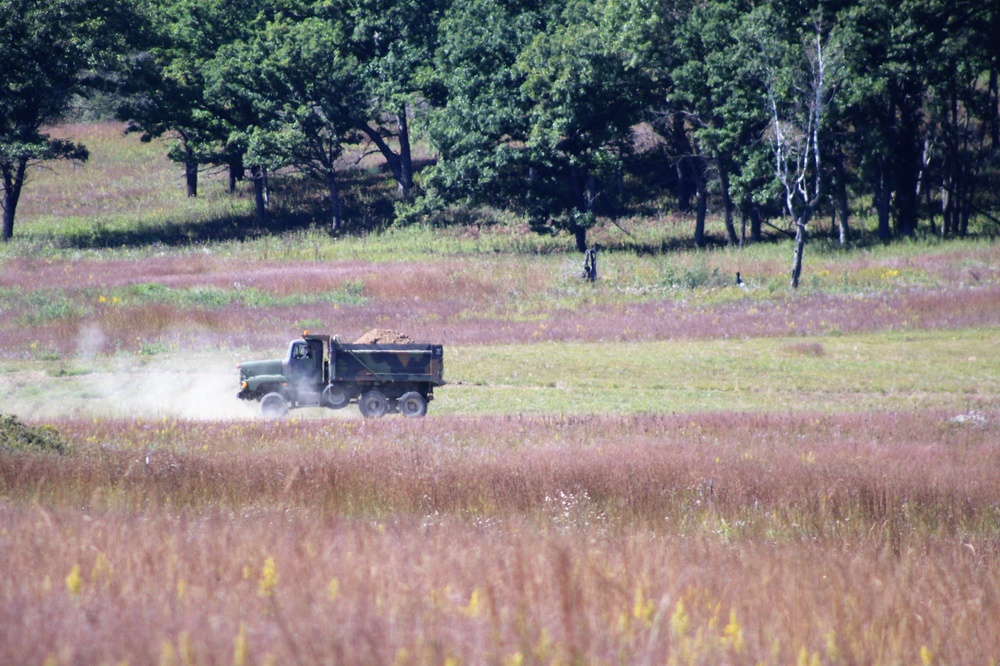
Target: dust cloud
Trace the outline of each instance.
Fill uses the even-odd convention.
[[[200,354],[195,358],[180,354],[162,354],[149,358],[141,357],[91,356],[46,363],[44,368],[25,366],[0,374],[0,400],[4,412],[32,419],[95,417],[110,418],[171,418],[201,420],[231,420],[260,418],[257,403],[238,400],[236,395],[239,388],[236,361],[223,363]]]
[[[106,409],[116,416],[169,417],[200,420],[226,420],[256,418],[259,414],[256,403],[238,400],[236,394],[239,388],[237,371],[234,364],[214,366],[209,362],[187,372],[172,370],[166,366],[168,359],[164,358],[141,366],[126,367],[112,373],[97,373],[93,375],[91,406]]]
[[[255,420],[261,418],[258,402],[239,400],[236,396],[239,390],[238,363],[281,356],[284,350],[274,350],[271,354],[246,350],[220,349],[218,341],[205,340],[199,351],[167,351],[149,354],[107,354],[105,334],[96,325],[80,331],[76,355],[56,360],[34,360],[4,368],[0,375],[0,412],[37,420],[72,418],[171,418],[193,420]],[[340,411],[313,407],[293,411],[295,418],[361,418],[357,408],[352,406]]]

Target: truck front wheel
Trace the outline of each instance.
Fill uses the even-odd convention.
[[[398,402],[398,409],[405,417],[422,417],[426,415],[427,411],[427,403],[425,398],[419,393],[415,391],[410,391],[401,396]]]
[[[270,419],[279,419],[286,416],[289,408],[286,400],[280,393],[272,392],[267,394],[261,399],[260,404],[261,412],[264,417]]]
[[[382,417],[387,413],[389,405],[387,397],[381,392],[377,390],[370,390],[362,395],[359,400],[359,408],[363,416],[368,417]]]

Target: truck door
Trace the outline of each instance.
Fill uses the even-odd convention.
[[[323,363],[322,342],[318,340],[297,340],[290,345],[288,361],[288,379],[293,385],[308,384],[317,385],[323,383]]]

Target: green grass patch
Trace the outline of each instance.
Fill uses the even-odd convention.
[[[21,313],[13,319],[18,326],[31,327],[43,326],[55,321],[85,314],[87,310],[74,301],[64,290],[43,287],[36,290],[27,291],[20,289],[5,287],[0,289],[0,302],[13,311]]]
[[[448,346],[445,353],[446,386],[436,389],[430,415],[664,414],[732,411],[762,413],[945,410],[958,414],[1000,407],[1000,358],[985,351],[1000,346],[1000,329],[829,336],[804,338],[634,343],[548,343],[488,346]],[[254,406],[237,400],[236,362],[277,356],[276,349],[183,353],[149,346],[138,356],[119,356],[85,374],[60,370],[71,366],[64,360],[6,363],[0,376],[0,396],[11,411],[49,417],[71,414],[245,418],[255,416]],[[353,408],[342,412],[319,410],[297,413],[300,418],[338,419],[358,414]]]
[[[603,344],[567,344],[561,343],[457,348],[446,350],[447,386],[438,390],[434,413],[570,413],[609,414],[647,412],[660,413],[734,410],[763,412],[942,409],[966,409],[1000,405],[1000,358],[985,351],[1000,346],[999,329],[815,337],[804,344],[800,338]]]
[[[130,286],[122,290],[123,294],[120,298],[125,303],[147,304],[152,303],[163,303],[178,307],[189,308],[217,309],[236,303],[255,308],[290,306],[298,306],[316,303],[328,303],[340,305],[363,305],[368,301],[362,294],[364,287],[362,282],[353,281],[345,284],[341,289],[318,292],[289,294],[280,296],[255,287],[245,287],[230,289],[211,287],[172,288],[161,284],[147,283]]]

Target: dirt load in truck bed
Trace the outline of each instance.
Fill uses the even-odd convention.
[[[411,344],[415,340],[406,335],[390,329],[376,329],[368,330],[363,336],[354,341],[354,344]]]

